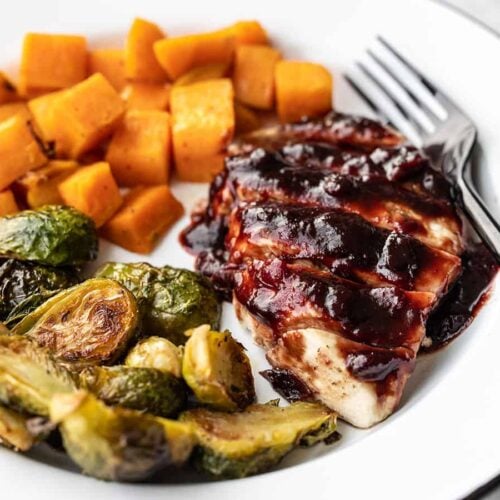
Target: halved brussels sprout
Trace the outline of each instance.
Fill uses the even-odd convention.
[[[92,395],[84,391],[78,391],[72,394],[58,395],[53,398],[51,405],[51,420],[59,425],[65,449],[69,455],[82,469],[84,473],[101,479],[123,481],[140,481],[146,479],[159,470],[171,464],[180,466],[189,456],[195,440],[191,425],[172,421],[138,412],[117,407],[109,407]]]
[[[256,396],[253,377],[250,362],[241,344],[234,339],[228,331],[222,332],[212,331],[209,325],[203,325],[190,331],[190,335],[185,347],[182,370],[183,376],[199,401],[218,409],[231,411],[244,408],[253,402]]]
[[[84,367],[115,362],[127,347],[135,332],[138,320],[137,304],[132,294],[125,288],[115,281],[107,279],[90,279],[76,286],[61,292],[48,300],[17,324],[13,329],[13,334],[26,335],[37,342],[40,346],[47,347],[57,360],[66,366],[77,370]]]
[[[168,338],[177,345],[183,344],[187,341],[183,333],[188,329],[207,323],[211,325],[214,329],[218,328],[220,317],[220,304],[217,296],[210,282],[200,274],[183,269],[177,269],[167,266],[157,268],[145,263],[124,264],[111,262],[104,265],[96,272],[98,277],[115,279],[131,291],[139,302],[143,318],[143,326],[145,332]]]
[[[56,363],[50,354],[44,349],[38,346],[27,337],[0,335],[0,401],[11,407],[27,413],[43,416],[48,416],[50,400],[54,394],[59,393],[72,392],[75,388],[75,383],[70,373],[63,367]]]
[[[27,425],[28,418],[4,406],[0,405],[0,444],[18,451],[28,451],[35,443],[35,438],[29,431]]]
[[[280,407],[274,404],[253,404],[243,412],[225,413],[202,409],[189,410],[181,415],[181,421],[193,423],[199,444],[193,455],[195,465],[201,470],[222,478],[240,478],[267,470],[276,464],[289,452],[298,445],[310,446],[319,442],[331,439],[336,432],[336,416],[334,412],[319,404],[313,403],[297,402],[285,407]]]
[[[182,364],[183,348],[177,346],[165,338],[153,336],[139,341],[130,351],[125,360],[125,365],[130,367],[153,368],[173,375],[179,378],[182,376]]]
[[[102,367],[96,366],[85,370],[80,373],[80,386],[95,394],[102,400],[108,404],[122,406],[127,408],[145,411],[157,415],[166,417],[175,415],[184,407],[186,400],[186,386],[182,380],[170,374],[151,368],[142,368],[123,366]]]
[[[98,239],[95,225],[89,217],[70,207],[53,205],[48,205],[35,210],[27,210],[0,218],[0,255],[21,260],[35,261],[42,264],[54,266],[65,266],[80,265],[93,260],[97,257],[98,247]]]

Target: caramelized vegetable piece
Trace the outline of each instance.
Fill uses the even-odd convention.
[[[49,91],[66,88],[76,84],[87,77],[87,56],[86,39],[82,36],[28,33],[24,39],[20,71],[20,83],[22,92],[39,91]]]
[[[222,78],[226,76],[230,65],[226,63],[214,63],[196,67],[186,73],[177,79],[174,84],[176,86],[184,86],[203,81]]]
[[[158,41],[154,45],[154,50],[157,59],[160,64],[167,73],[171,80],[175,80],[195,67],[200,66],[217,63],[228,64],[232,61],[235,43],[234,35],[221,31],[191,35],[163,39]]]
[[[135,82],[127,85],[123,91],[122,96],[126,103],[128,109],[147,110],[156,110],[163,111],[167,110],[169,106],[171,86],[170,84],[143,83]]]
[[[109,367],[97,366],[83,370],[80,374],[80,387],[87,389],[107,404],[143,411],[156,415],[165,417],[174,416],[185,406],[187,390],[183,380],[169,373],[152,368],[144,368],[125,366],[115,366]]]
[[[47,158],[33,135],[28,123],[22,115],[18,114],[0,123],[0,191],[5,189],[13,182],[20,177],[26,174],[30,170],[40,167],[47,162]]]
[[[238,409],[242,409],[254,402],[256,397],[252,372],[250,363],[243,346],[234,339],[228,331],[223,332],[211,331],[209,325],[203,325],[190,331],[190,335],[185,347],[182,369],[183,376],[189,386],[193,391],[199,402],[221,410],[233,411]]]
[[[168,229],[172,225],[183,215],[184,211],[182,204],[174,197],[167,185],[149,187],[138,187],[133,189],[125,196],[122,207],[118,211],[102,228],[102,235],[107,239],[133,252],[147,254],[151,252]]]
[[[272,403],[251,405],[244,412],[226,413],[197,408],[181,414],[181,421],[192,423],[199,442],[193,456],[195,464],[199,469],[221,478],[240,478],[268,470],[276,464],[297,445],[310,446],[323,441],[333,439],[336,432],[336,414],[321,404],[298,402],[286,407],[279,407]]]
[[[268,36],[261,24],[258,21],[250,20],[248,21],[239,21],[228,27],[220,30],[235,37],[235,41],[237,45],[244,44],[269,44]]]
[[[35,438],[29,431],[27,425],[28,418],[4,406],[0,405],[0,444],[18,451],[28,451],[35,443]]]
[[[275,67],[277,63],[281,58],[280,52],[270,47],[259,45],[242,45],[236,48],[235,62],[233,79],[235,91],[235,95],[238,100],[245,104],[259,109],[268,110],[272,109],[274,104],[274,81]]]
[[[325,113],[332,108],[332,93],[333,83],[332,76],[326,68],[318,64],[298,61],[279,61],[276,66],[275,77],[277,108],[279,117],[282,122],[295,122],[304,117],[314,117]]]
[[[15,213],[19,211],[19,209],[13,194],[11,190],[6,190],[0,193],[0,216],[8,215]]]
[[[223,167],[225,151],[233,136],[235,124],[233,102],[233,91],[231,81],[226,79],[217,79],[181,87],[174,87],[171,94],[172,132],[175,162],[176,168],[180,178],[185,181],[198,182],[209,182]]]
[[[156,58],[153,49],[153,44],[159,40],[164,39],[165,36],[161,29],[155,24],[140,18],[136,18],[133,23],[127,36],[125,52],[125,72],[127,79],[136,81],[155,82],[157,83],[166,81],[166,75]]]
[[[85,474],[106,480],[127,481],[138,481],[145,480],[159,470],[169,465],[182,465],[188,458],[196,440],[190,425],[118,407],[109,407],[90,394],[84,391],[79,391],[72,394],[58,395],[52,399],[50,413],[52,422],[59,424],[65,449],[74,462],[81,467]]]
[[[151,110],[132,110],[127,112],[121,124],[116,131],[108,148],[106,159],[109,163],[114,177],[120,185],[128,186],[166,184],[169,176],[170,145],[171,141],[170,132],[170,117],[167,112]]]
[[[93,165],[80,168],[59,184],[59,192],[66,205],[72,206],[93,219],[98,228],[102,226],[118,209],[122,203],[122,198],[117,184],[111,172],[109,164],[105,162],[100,162]]]
[[[259,115],[254,111],[239,102],[234,102],[235,124],[236,134],[245,134],[251,132],[260,128],[261,122]]]
[[[52,397],[56,394],[64,394],[75,390],[75,383],[70,373],[63,367],[56,363],[46,350],[39,347],[28,338],[14,335],[0,335],[0,401],[9,406],[20,411],[45,417],[49,415],[49,405]]]
[[[131,293],[117,282],[107,279],[91,279],[61,292],[48,300],[16,325],[13,330],[14,334],[25,335],[43,347],[47,348],[58,362],[76,370],[84,367],[115,362],[126,349],[135,332],[138,321],[138,311],[136,301]]]
[[[0,104],[11,103],[19,98],[15,87],[3,72],[0,72]]]
[[[127,82],[125,74],[124,51],[121,49],[103,48],[91,51],[89,55],[89,71],[90,75],[97,73],[101,73],[111,84],[118,93],[124,88]]]
[[[77,170],[79,166],[75,161],[55,160],[47,162],[47,165],[34,171],[30,171],[23,177],[17,181],[16,188],[22,192],[29,207],[36,208],[46,205],[58,205],[63,204],[63,200],[59,193],[58,186],[61,182]]]
[[[15,102],[12,103],[0,105],[0,122],[19,114],[27,121],[31,119],[31,114],[25,102]]]
[[[46,265],[57,266],[76,266],[84,264],[96,258],[98,249],[98,241],[94,223],[86,216],[73,208],[60,206],[48,205],[35,210],[27,210],[11,215],[0,218],[0,256],[36,262]]]
[[[179,378],[182,376],[182,364],[183,348],[177,346],[166,338],[154,336],[151,336],[140,341],[134,346],[128,354],[125,360],[125,365],[130,367],[153,368],[172,375]]]
[[[108,81],[100,74],[96,74],[66,91],[58,98],[54,100],[52,109],[54,122],[57,126],[57,140],[61,141],[65,153],[71,158],[76,158],[95,147],[113,132],[120,120],[125,110],[125,105],[119,95]]]

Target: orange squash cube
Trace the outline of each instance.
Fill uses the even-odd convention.
[[[164,111],[168,109],[169,105],[171,84],[138,83],[136,82],[127,85],[121,94],[126,103],[128,109],[147,110],[157,110]]]
[[[105,162],[100,162],[93,165],[83,167],[79,169],[59,184],[59,192],[65,204],[69,205],[81,211],[93,219],[97,227],[102,226],[118,209],[123,201],[117,184],[111,172],[109,164]]]
[[[32,133],[28,123],[22,115],[18,114],[6,120],[0,122],[0,192],[6,188],[17,179],[24,175],[30,170],[40,167],[47,162],[47,158]]]
[[[17,204],[13,194],[11,190],[7,190],[0,192],[0,216],[3,216],[15,213],[19,211],[19,208]]]
[[[253,110],[238,102],[234,102],[235,122],[235,128],[237,134],[243,134],[251,132],[259,128],[261,124],[261,120],[258,114]]]
[[[296,61],[281,61],[276,64],[275,77],[276,95],[278,115],[283,123],[299,121],[302,117],[314,117],[325,113],[332,108],[332,96],[333,80],[329,71],[323,66],[315,63]]]
[[[269,44],[267,33],[258,21],[248,20],[250,21],[240,21],[220,31],[225,32],[235,37],[236,45],[245,44]]]
[[[121,49],[110,49],[104,48],[93,50],[89,55],[89,74],[101,73],[111,84],[115,89],[119,92],[125,87],[126,83],[124,57],[124,51]]]
[[[186,86],[173,87],[171,96],[172,134],[176,169],[181,179],[185,181],[200,182],[208,182],[223,168],[225,150],[233,138],[235,122],[233,102],[234,95],[231,81],[227,79],[220,79],[201,82]]]
[[[147,254],[151,252],[160,239],[168,229],[172,225],[183,215],[184,211],[182,204],[174,197],[167,185],[149,187],[137,187],[130,191],[125,198],[121,208],[102,228],[103,237],[118,245],[131,251],[143,254]]]
[[[169,176],[170,139],[170,116],[166,111],[146,110],[132,110],[127,112],[121,124],[116,131],[109,145],[106,157],[106,161],[110,164],[114,177],[120,185],[127,186],[166,184]]]
[[[0,72],[0,104],[10,103],[14,101],[18,100],[18,95],[16,89],[11,82],[4,73]]]
[[[225,63],[215,63],[196,67],[184,74],[175,81],[174,86],[181,86],[188,85],[202,81],[222,78],[228,75],[227,74],[229,69],[229,64]]]
[[[16,102],[0,105],[0,122],[5,120],[13,116],[20,114],[27,120],[31,120],[31,114],[27,106],[24,102]]]
[[[262,45],[240,45],[236,50],[233,79],[236,99],[245,104],[259,109],[268,110],[272,109],[274,104],[274,76],[276,64],[281,58],[280,52],[270,47]]]
[[[222,31],[169,38],[158,41],[154,44],[154,50],[157,59],[168,75],[173,81],[193,68],[199,66],[218,63],[225,64],[229,64],[232,60],[234,52],[235,40],[234,36]]]
[[[36,91],[51,91],[70,87],[85,79],[87,75],[87,49],[86,40],[83,36],[28,33],[24,39],[20,69],[20,85],[23,92]]]
[[[127,36],[125,52],[125,72],[127,78],[136,81],[153,82],[160,83],[166,81],[166,75],[156,58],[153,49],[153,44],[159,40],[165,38],[165,35],[159,27],[155,24],[140,18],[136,18],[133,23]]]

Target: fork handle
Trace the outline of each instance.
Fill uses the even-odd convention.
[[[470,181],[461,176],[458,180],[457,184],[462,198],[463,208],[472,224],[477,231],[495,255],[498,261],[500,261],[500,226],[493,216],[480,196]]]

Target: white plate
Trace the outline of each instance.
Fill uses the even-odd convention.
[[[500,376],[498,357],[500,350],[500,291],[496,292],[468,331],[444,351],[420,361],[408,387],[400,411],[371,431],[360,431],[342,425],[343,440],[332,447],[319,447],[310,453],[299,452],[287,459],[280,470],[244,480],[200,484],[124,485],[100,482],[57,467],[58,458],[38,451],[28,457],[0,449],[0,480],[2,497],[47,499],[70,498],[74,500],[93,498],[106,500],[201,498],[207,499],[306,498],[312,495],[316,498],[455,499],[465,495],[500,471]],[[256,0],[251,2],[183,0],[179,2],[89,0],[74,2],[59,0],[28,1],[16,0],[3,9],[0,21],[0,65],[5,66],[19,59],[22,36],[27,31],[85,33],[95,46],[120,41],[133,17],[139,15],[160,23],[172,34],[221,26],[237,19],[259,18],[287,57],[317,60],[329,66],[335,76],[335,102],[339,109],[351,112],[368,112],[341,77],[377,33],[383,34],[449,93],[475,121],[479,129],[481,150],[478,178],[483,194],[499,214],[500,176],[497,171],[500,166],[500,73],[498,67],[500,39],[439,4],[414,0],[340,0],[296,2],[275,2]],[[192,258],[182,251],[177,242],[177,232],[187,223],[187,218],[178,224],[149,260],[153,263],[192,267]],[[229,327],[249,349],[256,371],[266,366],[261,352],[241,329],[228,305],[224,312],[224,326]],[[141,257],[103,243],[99,260],[138,261]],[[187,205],[206,194],[206,186],[175,185],[174,189]],[[273,393],[257,374],[259,396],[264,399]]]

